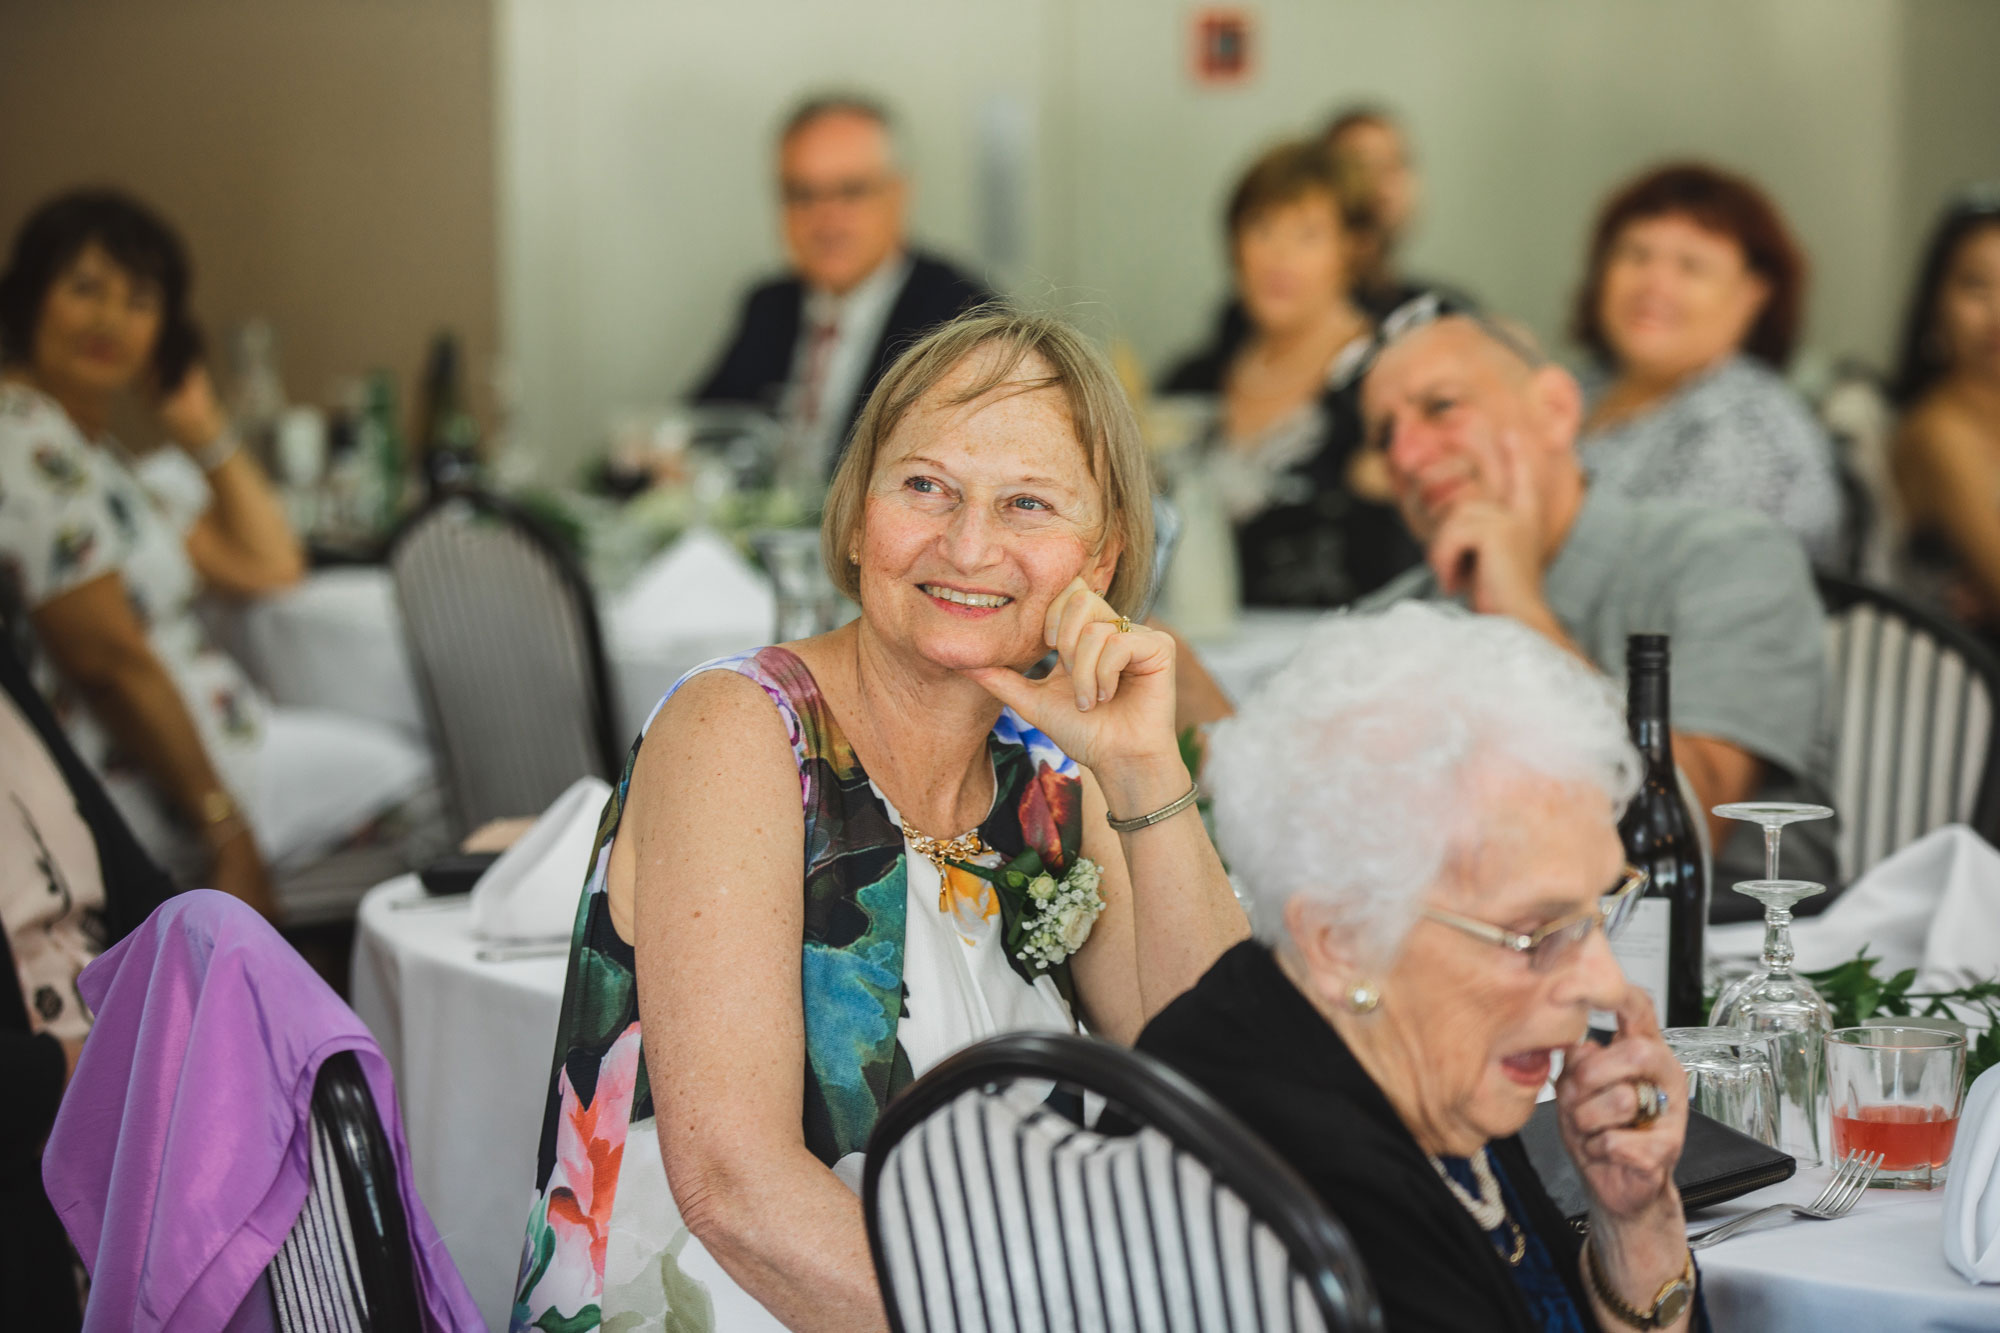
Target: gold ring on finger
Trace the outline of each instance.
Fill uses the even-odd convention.
[[[1120,614],[1114,621],[1117,633],[1130,633],[1133,629],[1133,624],[1130,618]]]
[[[1663,1115],[1669,1105],[1669,1097],[1665,1090],[1649,1079],[1642,1078],[1634,1081],[1633,1085],[1639,1106],[1629,1127],[1640,1129],[1648,1128]]]

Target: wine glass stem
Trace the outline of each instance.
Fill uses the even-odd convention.
[[[1766,879],[1774,880],[1779,878],[1779,847],[1783,829],[1781,825],[1765,825],[1764,831],[1766,858]]]
[[[1772,976],[1789,975],[1795,955],[1789,933],[1792,913],[1784,908],[1766,907],[1766,930],[1761,960]]]

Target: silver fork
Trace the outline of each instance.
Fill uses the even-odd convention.
[[[1835,1220],[1853,1209],[1884,1160],[1884,1154],[1853,1152],[1839,1162],[1835,1175],[1818,1198],[1808,1205],[1777,1204],[1758,1209],[1689,1237],[1689,1250],[1699,1250],[1727,1240],[1761,1219],[1785,1213],[1811,1220]]]

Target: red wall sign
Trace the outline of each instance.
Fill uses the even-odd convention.
[[[1248,10],[1233,8],[1207,8],[1195,12],[1192,21],[1192,65],[1196,82],[1208,85],[1232,85],[1245,81],[1252,70],[1254,33],[1252,16]]]

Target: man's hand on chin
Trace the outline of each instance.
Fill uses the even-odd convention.
[[[1426,558],[1445,594],[1464,597],[1474,612],[1512,617],[1587,662],[1589,657],[1570,637],[1545,600],[1543,585],[1543,540],[1539,527],[1520,509],[1485,499],[1468,499],[1453,508],[1430,543]]]

